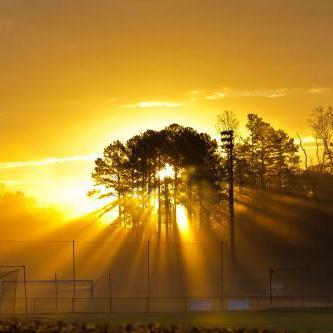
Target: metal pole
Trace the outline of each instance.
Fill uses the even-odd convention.
[[[151,311],[150,310],[150,242],[148,239],[147,244],[147,312]]]
[[[160,239],[161,233],[161,226],[162,220],[161,211],[162,213],[161,206],[161,185],[160,178],[158,175],[158,236]]]
[[[223,144],[223,148],[227,149],[228,155],[228,163],[229,185],[229,205],[230,227],[230,251],[231,257],[232,267],[234,270],[235,262],[235,242],[234,209],[234,177],[233,162],[234,158],[233,154],[234,144],[234,130],[221,131],[221,140]]]
[[[108,279],[109,285],[109,312],[112,312],[112,275],[110,271],[109,273],[109,281]]]
[[[27,288],[26,273],[26,267],[24,264],[23,268],[24,282],[24,289],[25,305],[25,313],[29,312],[28,311],[27,295]]]
[[[269,293],[270,305],[272,305],[272,296],[273,298],[272,291],[272,276],[274,272],[274,269],[270,269],[269,272]]]
[[[231,257],[233,265],[235,262],[235,235],[234,214],[234,185],[233,164],[233,134],[231,134],[230,137],[229,159],[229,170],[230,174],[229,187],[229,199],[230,221],[230,227],[231,247]]]
[[[72,277],[73,279],[72,284],[73,282],[72,289],[72,312],[75,312],[75,304],[76,292],[75,288],[76,280],[75,260],[75,242],[73,239],[72,244]]]
[[[92,313],[93,305],[93,282],[91,279],[90,284],[90,310]]]
[[[58,291],[57,278],[57,274],[56,272],[54,276],[55,282],[55,311],[58,312]]]
[[[302,267],[300,270],[301,287],[301,294],[302,304],[304,307],[304,270]]]
[[[0,300],[0,315],[2,312],[2,305],[3,291],[3,282],[4,281],[0,280],[1,287]]]
[[[223,310],[223,306],[224,290],[224,245],[222,241],[220,243],[220,275],[221,293],[221,310]]]

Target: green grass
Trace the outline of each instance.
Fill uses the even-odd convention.
[[[68,314],[46,315],[35,315],[23,316],[20,318],[31,319],[53,320],[74,321],[83,321],[99,323],[108,323],[116,325],[130,323],[144,324],[151,323],[157,323],[167,325],[173,324],[182,326],[195,325],[203,327],[220,327],[243,328],[259,328],[278,329],[295,330],[299,332],[306,332],[310,331],[317,332],[333,332],[333,309],[275,309],[271,310],[256,312],[220,312],[198,313],[130,313],[96,314]]]

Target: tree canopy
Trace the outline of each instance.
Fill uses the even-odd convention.
[[[175,230],[178,211],[185,210],[188,219],[191,223],[203,226],[220,225],[226,209],[228,177],[228,157],[218,143],[205,133],[200,133],[192,128],[173,124],[161,130],[148,130],[131,138],[126,142],[115,141],[105,148],[103,156],[95,161],[95,168],[92,176],[96,187],[91,193],[101,198],[110,197],[110,203],[105,210],[118,209],[117,223],[134,228],[144,228],[148,221],[155,221],[159,236],[162,230]],[[244,188],[287,193],[317,192],[313,184],[308,189],[304,177],[299,154],[299,147],[295,142],[284,130],[276,129],[257,114],[248,114],[246,126],[247,131],[245,136],[238,135],[234,147],[234,178],[236,190]],[[317,109],[311,120],[311,125],[317,137],[322,141],[324,166],[327,170],[331,161],[332,139],[330,123],[332,110]],[[229,130],[238,131],[239,122],[232,111],[226,111],[218,117],[217,130]]]
[[[96,160],[93,176],[96,185],[93,194],[103,197],[109,196],[118,207],[118,223],[135,227],[141,227],[155,214],[159,234],[164,226],[166,230],[172,229],[176,222],[177,216],[177,209],[185,208],[189,219],[202,225],[211,223],[213,208],[221,202],[223,191],[223,165],[217,142],[204,133],[199,133],[192,128],[173,124],[159,131],[148,130],[131,138],[124,144],[119,141],[114,142],[104,149],[103,157]]]
[[[295,143],[293,138],[290,138],[286,132],[280,129],[276,131],[269,123],[264,122],[262,118],[255,114],[249,114],[247,120],[248,136],[242,139],[240,143],[236,146],[236,172],[238,181],[241,186],[245,186],[258,187],[262,189],[288,190],[295,185],[295,177],[299,171],[300,163],[300,159],[298,153],[298,147]]]

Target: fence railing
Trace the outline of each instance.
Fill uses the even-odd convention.
[[[206,312],[229,311],[258,311],[273,308],[290,308],[313,307],[333,307],[333,296],[278,296],[271,298],[268,296],[239,296],[231,297],[227,297],[158,297],[118,297],[108,298],[104,297],[78,298],[52,298],[47,297],[41,298],[35,298],[1,299],[0,306],[0,314],[14,314],[73,313],[92,313],[149,312]],[[15,302],[15,308],[6,307],[6,302]]]

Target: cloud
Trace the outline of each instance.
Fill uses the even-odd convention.
[[[136,103],[137,104],[126,105],[123,107],[130,108],[145,108],[164,107],[172,108],[177,107],[183,105],[184,103],[169,101],[143,101]]]
[[[225,98],[226,96],[225,92],[221,91],[216,91],[211,94],[206,96],[205,95],[205,99],[210,100],[217,100]]]
[[[272,89],[248,89],[244,90],[238,89],[231,89],[226,87],[227,88],[216,89],[211,91],[197,90],[188,91],[191,96],[191,101],[196,101],[200,99],[206,99],[204,100],[214,101],[229,98],[239,98],[254,97],[273,98],[271,99],[294,95],[320,94],[325,93],[332,91],[332,88],[323,87],[301,88],[294,88],[286,89],[288,88]]]
[[[307,89],[307,92],[310,94],[320,94],[330,91],[330,89],[328,88],[322,88],[319,87],[315,88],[311,88]]]
[[[205,99],[210,100],[218,100],[226,98],[231,98],[252,97],[257,97],[276,98],[285,96],[288,92],[287,89],[264,90],[236,90],[224,89],[222,90],[218,90],[214,91],[209,94],[204,96]]]
[[[190,102],[195,102],[199,100],[204,93],[205,95],[205,91],[203,90],[191,90],[193,91],[189,91],[189,95],[191,96],[190,100],[192,101]]]
[[[42,160],[26,161],[4,162],[0,163],[0,169],[8,169],[21,168],[35,166],[43,166],[56,164],[86,160],[93,160],[97,158],[97,154],[93,154],[89,155],[81,155],[65,157],[50,157]]]
[[[205,91],[201,90],[192,90],[188,92],[192,95],[196,95],[201,94]]]
[[[314,137],[310,136],[308,136],[301,138],[302,142],[302,143],[307,144],[312,144],[316,142],[316,139]],[[294,139],[299,142],[299,139],[298,138]]]
[[[317,140],[316,142],[316,138],[312,136],[303,136],[305,137],[301,137],[302,144],[304,148],[312,150],[317,148],[319,149],[323,148],[323,144],[321,140]],[[299,138],[297,137],[294,138],[295,143],[299,145],[300,143]]]
[[[0,180],[0,184],[7,186],[14,186],[21,185],[25,185],[29,184],[27,185],[35,184],[35,182],[33,183],[34,182],[30,182],[15,180]]]

